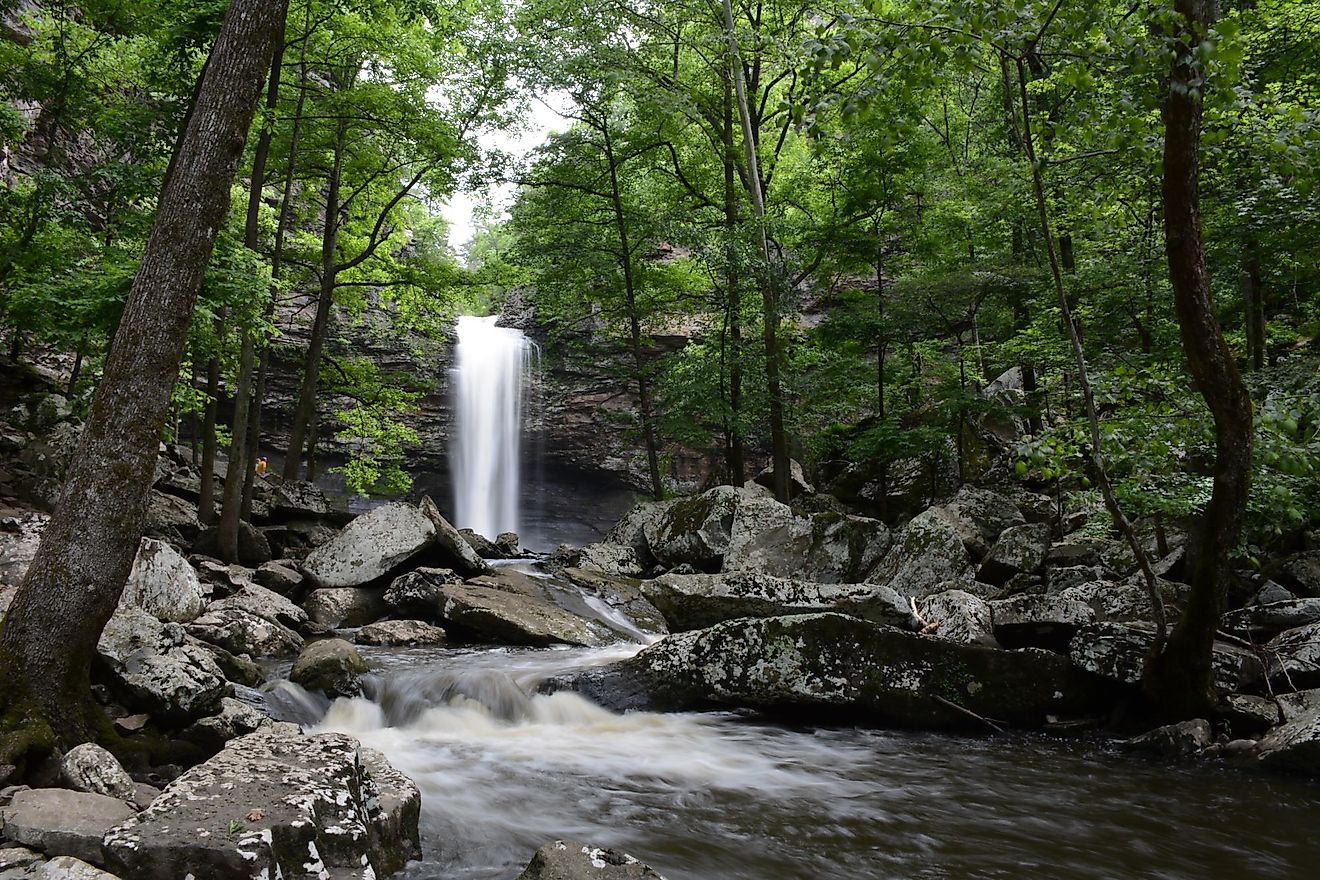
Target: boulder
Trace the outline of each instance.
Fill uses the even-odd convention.
[[[270,494],[271,516],[283,519],[308,520],[326,516],[330,510],[329,504],[323,491],[313,483],[302,481],[286,481],[274,486]]]
[[[952,589],[923,598],[917,602],[919,612],[929,634],[959,643],[995,647],[999,646],[993,634],[992,612],[988,602],[962,589]]]
[[[195,540],[201,529],[196,506],[178,497],[153,490],[149,499],[144,526],[145,534],[178,544],[186,545]]]
[[[1210,746],[1214,740],[1213,733],[1209,722],[1203,719],[1194,719],[1161,727],[1126,741],[1125,746],[1131,750],[1155,753],[1166,758],[1188,757],[1200,753]]]
[[[459,529],[459,533],[468,544],[482,559],[491,560],[503,559],[505,557],[492,541],[470,529]]]
[[[494,543],[496,548],[503,554],[505,558],[514,558],[520,556],[520,538],[515,532],[505,532],[499,534],[495,539]]]
[[[1049,526],[1037,523],[1025,523],[1005,529],[985,556],[977,574],[977,579],[987,583],[1002,585],[1015,575],[1022,573],[1033,574],[1041,571],[1050,542]]]
[[[100,667],[118,697],[130,707],[170,720],[183,722],[214,712],[228,689],[228,684],[212,656],[201,648],[189,643],[185,630],[177,624],[162,622],[138,609],[119,609],[105,626],[97,645]]]
[[[1295,718],[1273,729],[1257,742],[1255,753],[1257,763],[1261,766],[1274,770],[1320,777],[1320,711],[1314,711]]]
[[[964,485],[951,500],[930,509],[951,527],[974,559],[983,557],[1005,529],[1025,523],[1025,519],[1017,506],[1009,498],[989,490]]]
[[[280,594],[255,584],[247,584],[227,598],[211,603],[207,608],[208,612],[220,610],[238,609],[269,621],[281,624],[291,629],[297,629],[305,625],[309,619],[307,612]]]
[[[1249,607],[1260,605],[1265,605],[1280,602],[1290,602],[1296,600],[1296,596],[1281,585],[1274,581],[1266,581],[1252,596],[1245,605]]]
[[[795,498],[800,495],[815,493],[815,488],[806,480],[801,463],[796,460],[790,460],[788,487],[789,486],[789,498]],[[754,484],[773,490],[775,477],[773,464],[761,470],[753,480]]]
[[[286,597],[296,596],[301,590],[305,581],[304,577],[296,568],[284,561],[268,561],[258,566],[254,576],[256,583],[274,592]]]
[[[1081,566],[1098,567],[1102,565],[1100,548],[1094,543],[1082,541],[1070,541],[1052,544],[1047,552],[1045,561],[1046,565],[1052,568],[1067,568]]]
[[[756,496],[747,490],[726,486],[719,486],[700,495],[678,500],[667,509],[647,538],[650,553],[658,563],[670,568],[682,564],[689,564],[700,570],[717,571],[729,547],[736,507],[745,500]]]
[[[443,644],[446,640],[446,634],[443,629],[421,621],[411,620],[390,620],[377,622],[360,628],[354,635],[354,642],[361,645],[395,647],[431,646]]]
[[[432,544],[436,538],[436,528],[431,519],[417,507],[403,502],[393,502],[381,506],[354,519],[336,537],[312,551],[303,562],[303,571],[318,585],[325,588],[346,588],[364,585],[383,577]],[[471,553],[471,549],[459,538],[455,538]]]
[[[1320,598],[1320,550],[1313,550],[1292,557],[1282,562],[1278,567],[1275,578],[1285,587],[1300,597]]]
[[[616,635],[605,626],[561,607],[551,600],[531,591],[513,591],[494,579],[483,578],[473,582],[441,586],[441,618],[457,630],[482,639],[500,643],[535,646],[562,644],[598,647],[616,640]]]
[[[1233,734],[1237,736],[1255,736],[1279,724],[1283,719],[1278,704],[1269,698],[1246,694],[1228,694],[1222,699],[1217,707],[1218,716],[1226,723]]]
[[[1320,686],[1320,622],[1298,628],[1287,630],[1265,645],[1266,654],[1269,658],[1269,676],[1293,688],[1308,688]]]
[[[799,514],[772,498],[752,498],[744,501],[736,508],[729,545],[722,568],[724,572],[752,572],[826,583],[862,583],[889,549],[890,537],[887,527],[878,520],[832,513]]]
[[[0,519],[0,616],[7,612],[13,593],[22,582],[39,546],[42,534],[49,518],[46,514],[29,513]]]
[[[556,841],[541,848],[516,880],[665,880],[660,874],[630,855],[610,849],[603,849],[572,842]]]
[[[120,880],[117,876],[101,870],[88,862],[68,856],[58,856],[47,861],[38,868],[33,876],[35,880]]]
[[[643,594],[640,582],[633,578],[570,567],[562,570],[559,574],[587,595],[587,603],[596,613],[596,619],[625,637],[643,643],[648,643],[670,631],[662,614]]]
[[[247,655],[251,657],[287,657],[296,654],[302,644],[302,637],[284,624],[254,614],[241,608],[232,607],[210,610],[188,625],[187,632],[199,640],[217,646],[234,655]]]
[[[650,550],[650,536],[657,534],[661,523],[672,506],[677,503],[677,499],[661,501],[638,502],[622,519],[618,521],[606,536],[604,543],[633,547],[638,555],[639,561],[645,566],[655,565],[656,561]]]
[[[200,719],[182,731],[180,737],[207,750],[207,754],[213,754],[223,748],[226,743],[238,737],[252,733],[272,723],[271,719],[253,707],[234,698],[227,697],[221,700],[221,708],[217,714]]]
[[[432,621],[438,618],[442,601],[441,587],[447,584],[461,583],[463,579],[451,569],[422,567],[397,577],[383,595],[383,602],[394,613],[404,617]]]
[[[120,608],[138,608],[163,621],[186,623],[195,619],[203,612],[210,590],[204,587],[192,566],[169,544],[155,539],[143,538],[120,601]]]
[[[332,733],[306,736],[293,724],[277,724],[230,742],[219,754],[179,776],[148,808],[105,836],[105,848],[114,866],[137,880],[175,880],[190,874],[195,877],[375,878],[388,876],[402,869],[408,860],[420,857],[418,826],[421,798],[416,786],[351,737]]]
[[[317,623],[334,628],[362,626],[377,621],[387,613],[388,609],[382,590],[367,588],[314,589],[304,600],[303,607],[308,617]]]
[[[105,795],[61,789],[30,789],[18,792],[10,804],[0,811],[0,827],[5,838],[51,856],[70,856],[89,862],[103,862],[102,839],[106,833],[135,815],[135,809],[123,800]]]
[[[671,632],[702,629],[727,620],[750,617],[773,617],[817,611],[833,611],[841,608],[841,603],[873,597],[880,588],[875,585],[850,585],[822,584],[752,573],[667,575],[642,583],[641,592],[664,616]]]
[[[103,748],[93,743],[83,743],[68,751],[60,762],[61,777],[67,786],[76,791],[102,795],[133,803],[135,798],[135,783],[113,755]]]
[[[1146,624],[1092,623],[1080,627],[1068,648],[1069,657],[1078,668],[1111,681],[1126,685],[1136,685],[1140,682],[1145,658],[1154,640],[1154,629]],[[1260,662],[1251,652],[1222,642],[1216,642],[1212,661],[1216,689],[1221,693],[1234,693],[1245,689],[1261,680],[1263,673]]]
[[[970,580],[971,566],[962,535],[941,510],[932,508],[916,516],[898,531],[891,548],[869,578],[870,582],[888,585],[905,597],[920,598],[935,592],[948,581]]]
[[[1271,638],[1287,630],[1303,627],[1320,622],[1320,598],[1306,598],[1251,605],[1228,613],[1223,617],[1223,628],[1231,632],[1243,633],[1258,637]]]
[[[1077,600],[1055,595],[1022,594],[1009,599],[990,601],[995,639],[1007,647],[1039,647],[1055,650],[1065,650],[1080,627],[1095,620],[1096,614],[1089,605]]]
[[[817,719],[821,711],[835,711],[873,723],[925,728],[959,728],[983,726],[976,716],[1022,726],[1040,725],[1049,716],[1076,714],[1091,707],[1092,690],[1065,657],[1038,650],[1010,651],[965,645],[890,628],[838,614],[815,614],[729,621],[704,630],[673,634],[620,665],[648,680],[654,705],[677,709],[728,706],[796,713],[805,712]]]
[[[289,676],[289,680],[311,691],[321,691],[331,698],[343,696],[357,696],[360,692],[359,678],[368,671],[366,664],[353,646],[343,639],[327,639],[306,645],[295,661]]]
[[[424,497],[420,504],[420,511],[433,525],[435,532],[435,540],[436,550],[443,565],[467,576],[476,576],[489,573],[491,568],[463,537],[459,531],[443,517],[434,502],[428,497]]]
[[[4,880],[17,880],[24,877],[32,876],[31,872],[37,870],[44,860],[41,854],[33,850],[10,843],[0,841],[0,877]],[[10,798],[0,798],[0,807],[8,806]]]
[[[246,521],[239,521],[237,539],[238,562],[246,566],[257,566],[272,560],[274,556],[271,544],[265,533],[260,529]],[[213,526],[202,529],[194,544],[195,552],[220,558],[225,556],[220,549],[218,528]]]
[[[201,640],[189,634],[189,642],[206,651],[212,658],[230,682],[257,687],[265,682],[265,677],[260,668],[247,654],[234,654],[216,645]]]
[[[1091,581],[1057,590],[1052,580],[1048,592],[1066,602],[1080,602],[1090,607],[1095,614],[1095,619],[1102,621],[1151,621],[1153,617],[1151,602],[1143,582],[1127,581],[1120,583],[1109,581]],[[1178,593],[1170,582],[1160,582],[1166,607],[1177,601]],[[1169,608],[1169,614],[1175,614],[1174,609]]]
[[[582,547],[578,554],[577,567],[586,570],[592,570],[604,573],[629,577],[639,577],[645,572],[635,549],[629,546],[606,543],[594,543]]]
[[[1313,713],[1320,713],[1320,689],[1309,689],[1278,695],[1276,701],[1283,722],[1287,723]]]

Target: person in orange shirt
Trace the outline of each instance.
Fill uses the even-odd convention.
[[[267,459],[265,457],[261,457],[256,461],[255,468],[256,475],[260,476],[266,473],[268,465]]]

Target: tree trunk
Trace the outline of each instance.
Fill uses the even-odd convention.
[[[762,291],[763,343],[765,349],[766,373],[772,450],[773,490],[777,499],[786,504],[790,499],[790,464],[781,385],[778,333],[779,320],[776,281],[766,225],[766,215],[755,133],[749,107],[730,0],[723,0],[723,12],[736,95],[748,165],[748,186],[757,223],[757,233],[762,266],[758,274]]]
[[[1227,601],[1230,557],[1240,538],[1251,479],[1252,405],[1237,366],[1224,339],[1213,304],[1201,230],[1199,199],[1199,160],[1202,123],[1202,96],[1206,83],[1192,59],[1217,15],[1215,0],[1176,0],[1176,10],[1181,16],[1177,53],[1172,65],[1169,94],[1162,111],[1165,128],[1163,195],[1167,257],[1175,308],[1189,371],[1214,418],[1217,454],[1211,498],[1188,546],[1186,576],[1191,589],[1185,612],[1144,680],[1146,692],[1159,713],[1170,718],[1204,717],[1216,704],[1211,672],[1213,643]]]
[[[727,441],[726,460],[730,483],[740,487],[746,479],[745,451],[741,424],[743,395],[742,351],[741,279],[737,241],[739,218],[736,159],[734,140],[734,103],[731,66],[724,77],[724,109],[722,139],[723,150],[725,247],[726,251],[725,306],[729,319],[729,386],[730,428]]]
[[[1261,268],[1254,240],[1248,240],[1243,252],[1243,293],[1249,369],[1256,372],[1264,369],[1266,358],[1266,329],[1264,312]]]
[[[215,321],[215,331],[217,351],[208,361],[206,391],[207,399],[202,427],[202,456],[198,510],[198,519],[204,525],[211,525],[216,518],[215,499],[215,475],[217,451],[217,416],[220,391],[220,363],[218,351],[225,333],[225,314],[223,309]]]
[[[339,228],[339,202],[348,125],[346,121],[340,120],[332,169],[328,182],[321,259],[321,280],[317,310],[305,362],[303,377],[283,470],[285,480],[298,480],[302,472],[301,460],[316,413],[319,368],[337,283],[337,264],[336,257]]]
[[[197,103],[162,195],[150,237],[55,513],[45,531],[38,553],[16,594],[0,638],[0,665],[5,683],[1,713],[13,734],[0,741],[0,763],[19,763],[56,747],[69,748],[106,730],[90,689],[90,669],[99,635],[115,609],[138,550],[162,432],[203,273],[227,213],[231,186],[288,3],[263,0],[231,0],[199,89]]]
[[[238,546],[243,493],[247,473],[252,467],[247,441],[251,399],[255,368],[255,343],[251,322],[246,320],[241,323],[241,350],[230,445],[230,457],[217,534],[218,550],[223,561],[231,563],[239,562]],[[245,247],[254,253],[259,253],[259,220],[267,165],[274,130],[268,120],[263,126],[254,153],[245,226]],[[277,41],[267,85],[266,110],[272,117],[278,104],[284,41],[282,32]]]

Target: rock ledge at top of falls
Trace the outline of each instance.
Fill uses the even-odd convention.
[[[437,536],[434,522],[418,507],[401,501],[385,504],[355,518],[331,540],[311,552],[303,563],[303,569],[320,587],[337,588],[362,586],[383,577],[432,544]]]
[[[140,880],[174,880],[181,877],[267,878],[281,876],[289,880],[337,880],[383,878],[403,868],[408,860],[420,857],[419,832],[420,794],[416,786],[376,752],[362,748],[354,738],[340,734],[304,735],[295,724],[277,724],[230,742],[219,754],[175,779],[146,810],[105,834],[104,847],[115,869]]]
[[[789,715],[806,711],[817,717],[822,710],[879,724],[935,729],[984,726],[975,716],[1023,727],[1039,726],[1049,717],[1082,714],[1094,705],[1094,682],[1076,670],[1066,657],[1036,649],[1012,651],[959,643],[903,631],[840,614],[829,613],[728,621],[709,628],[669,636],[629,660],[547,683],[548,689],[572,689],[614,709],[684,710],[729,707],[766,710]]]
[[[563,840],[542,846],[517,880],[664,880],[663,876],[631,855],[617,851]]]

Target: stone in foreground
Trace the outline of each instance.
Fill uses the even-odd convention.
[[[396,647],[430,646],[444,644],[447,635],[443,629],[421,621],[411,620],[389,620],[374,623],[363,627],[356,632],[353,639],[358,645]]]
[[[557,841],[541,848],[517,880],[664,880],[663,876],[630,855],[613,850],[564,841]]]
[[[60,763],[61,775],[68,787],[76,791],[104,795],[132,803],[136,794],[134,782],[115,757],[103,748],[93,743],[82,743],[66,753]]]
[[[102,837],[113,828],[134,816],[135,809],[123,801],[108,796],[60,789],[34,789],[18,792],[9,806],[0,811],[0,828],[5,838],[52,856],[63,855],[94,862],[102,862]]]
[[[294,724],[278,724],[230,743],[222,752],[176,779],[146,810],[105,835],[106,852],[120,873],[141,880],[176,880],[189,874],[199,878],[282,878],[299,880],[385,877],[401,869],[408,860],[420,857],[418,826],[420,795],[415,785],[348,736],[340,734],[303,735]]]
[[[705,628],[729,620],[747,617],[774,617],[795,614],[839,610],[842,603],[861,603],[889,589],[875,584],[850,585],[824,584],[748,572],[713,575],[665,575],[642,584],[642,593],[664,616],[671,631],[687,631]],[[904,622],[910,616],[900,599],[894,598],[883,607],[897,607]],[[899,623],[898,611],[894,619],[882,622]]]
[[[359,677],[367,671],[367,666],[353,646],[343,639],[327,639],[309,644],[303,649],[294,663],[289,677],[291,681],[309,690],[319,690],[332,698],[342,696],[355,696],[360,692]]]
[[[189,643],[184,629],[177,624],[161,622],[137,609],[119,609],[106,625],[97,644],[100,665],[117,694],[132,708],[177,721],[191,720],[216,710],[229,687],[220,669],[207,651]]]
[[[1256,756],[1260,765],[1271,769],[1303,773],[1312,776],[1320,777],[1320,711],[1313,711],[1292,720],[1272,730],[1257,743]]]
[[[403,502],[393,502],[377,508],[356,518],[330,541],[311,552],[303,564],[303,569],[320,587],[337,588],[361,586],[384,576],[433,543],[436,538],[436,527],[430,518],[419,508]]]

